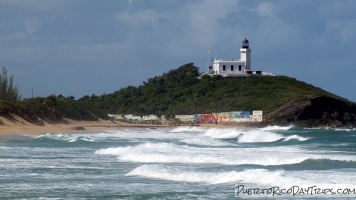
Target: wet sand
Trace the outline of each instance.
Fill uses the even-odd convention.
[[[12,139],[25,139],[26,137],[30,138],[34,136],[49,133],[80,133],[97,132],[110,129],[136,128],[145,127],[168,127],[166,126],[161,126],[141,124],[131,124],[120,122],[114,122],[110,120],[86,121],[79,121],[71,120],[67,119],[65,124],[54,124],[44,123],[44,125],[38,125],[32,124],[20,118],[16,117],[16,120],[12,120],[12,121],[2,117],[0,117],[2,124],[0,127],[0,141]]]
[[[14,117],[15,120],[10,120],[3,117],[0,117],[2,124],[0,127],[0,141],[3,141],[15,139],[22,139],[31,138],[38,135],[49,133],[82,133],[97,132],[112,129],[135,128],[157,128],[168,127],[172,128],[176,126],[164,125],[140,124],[132,124],[121,122],[108,120],[88,121],[78,121],[66,119],[67,124],[54,124],[44,123],[44,125],[35,125],[23,120],[22,118],[15,116]],[[237,124],[200,124],[196,126],[208,128],[244,128],[259,127],[263,124],[247,123],[241,123]]]

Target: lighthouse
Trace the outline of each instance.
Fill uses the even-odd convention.
[[[257,70],[252,70],[251,67],[251,50],[249,45],[249,41],[245,38],[246,39],[242,40],[242,45],[240,49],[240,59],[217,59],[215,58],[212,63],[212,66],[210,67],[208,72],[204,73],[205,74],[213,76],[214,75],[218,75],[226,77],[237,77],[258,76],[274,76],[274,74]]]
[[[245,62],[245,70],[251,70],[251,49],[249,47],[249,41],[245,38],[242,42],[242,47],[240,49],[241,61]]]

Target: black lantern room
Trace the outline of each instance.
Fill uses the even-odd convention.
[[[249,41],[245,38],[242,42],[242,48],[249,48]]]

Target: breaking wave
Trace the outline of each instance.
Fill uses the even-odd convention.
[[[228,142],[223,141],[209,138],[205,138],[197,137],[199,138],[186,139],[179,141],[188,144],[198,145],[205,146],[230,146],[234,145]]]
[[[60,141],[75,142],[80,141],[91,142],[95,142],[95,140],[94,138],[87,135],[75,134],[68,134],[64,133],[56,134],[46,133],[48,134],[40,135],[33,138],[38,139],[44,139]]]
[[[159,165],[143,165],[136,168],[126,174],[126,176],[140,176],[148,178],[182,182],[199,182],[209,184],[220,184],[229,183],[252,184],[270,186],[278,186],[284,188],[288,188],[297,185],[301,187],[309,187],[318,183],[317,187],[330,188],[353,188],[353,180],[348,173],[338,173],[336,176],[325,171],[308,171],[292,172],[281,170],[270,171],[265,169],[246,169],[242,171],[204,172],[188,171],[179,168]],[[334,181],[342,182],[344,184],[338,184]]]
[[[209,147],[192,147],[184,145],[183,146],[167,143],[145,143],[134,146],[118,147],[102,149],[95,151],[96,154],[117,156],[118,159],[125,162],[148,163],[183,163],[200,164],[204,163],[208,164],[227,165],[250,165],[273,166],[300,163],[309,159],[320,159],[347,160],[355,161],[356,158],[352,156],[342,155],[323,155],[322,152],[310,153],[309,151],[294,147],[289,147],[283,146],[271,148],[267,147],[253,148],[237,148]]]
[[[275,142],[280,140],[287,141],[292,140],[305,141],[311,138],[307,138],[300,136],[297,135],[285,136],[281,134],[263,130],[252,130],[241,134],[238,137],[238,142],[243,143],[249,143],[268,142]]]
[[[204,135],[212,138],[221,139],[227,139],[236,138],[241,134],[243,133],[241,132],[243,131],[232,128],[222,129],[211,128],[206,131]]]
[[[143,165],[136,168],[125,175],[128,176],[142,176],[148,178],[162,179],[164,180],[184,182],[201,182],[209,184],[219,184],[237,182],[244,183],[248,183],[257,182],[261,185],[261,177],[265,177],[266,181],[263,182],[267,185],[271,183],[280,177],[282,172],[277,171],[275,172],[270,172],[264,169],[250,169],[239,172],[238,171],[218,172],[191,172],[165,166],[157,165]]]
[[[269,126],[262,128],[260,128],[260,130],[264,130],[268,131],[275,130],[288,130],[294,127],[295,126],[282,126],[272,125],[274,126]]]
[[[193,126],[186,126],[182,127],[179,127],[169,131],[169,132],[173,133],[188,132],[200,132],[204,130],[204,128]]]

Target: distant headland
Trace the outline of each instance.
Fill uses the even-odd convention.
[[[148,120],[154,124],[163,118],[166,124],[190,124],[205,123],[222,124],[226,123],[240,125],[246,122],[256,122],[266,124],[281,125],[292,124],[304,127],[356,127],[356,104],[343,98],[311,85],[286,76],[277,76],[272,73],[251,69],[251,50],[249,46],[249,41],[245,38],[240,49],[240,59],[225,60],[221,59],[214,59],[208,68],[207,72],[200,74],[198,68],[192,63],[185,64],[161,75],[150,78],[138,87],[129,86],[109,94],[85,96],[77,100],[73,97],[65,97],[61,95],[51,95],[47,97],[35,97],[21,100],[18,87],[13,86],[13,77],[8,78],[5,67],[0,75],[0,117],[0,126],[6,121],[29,123],[40,126],[47,124],[66,124],[69,120],[86,121],[109,120],[109,114],[117,119],[133,122],[138,121],[146,116],[155,116],[155,120]]]
[[[189,63],[161,75],[149,79],[138,87],[130,86],[109,94],[85,96],[77,100],[72,97],[57,96],[53,95],[46,97],[38,97],[20,100],[16,99],[1,99],[0,104],[0,115],[8,120],[18,121],[18,116],[25,122],[41,126],[47,123],[54,124],[66,124],[67,120],[94,121],[101,119],[109,119],[108,114],[130,114],[141,116],[153,114],[157,116],[165,115],[167,120],[172,120],[179,115],[190,115],[206,113],[219,113],[233,111],[263,111],[263,122],[267,124],[293,124],[305,127],[355,127],[356,119],[356,105],[352,102],[311,85],[286,76],[264,76],[232,77],[212,76],[206,75],[200,76],[198,68],[193,63]]]

